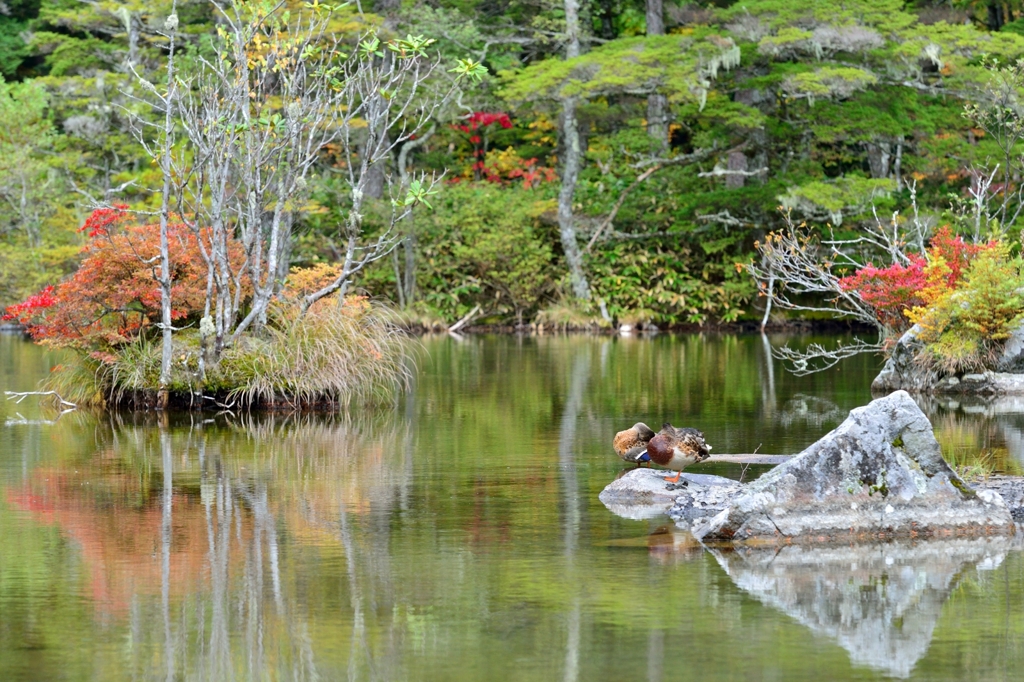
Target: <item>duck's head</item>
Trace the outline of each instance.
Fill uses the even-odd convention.
[[[643,422],[635,423],[632,428],[636,433],[638,440],[645,442],[650,441],[655,436],[655,432]]]
[[[638,448],[642,450],[646,445],[655,435],[654,431],[642,422],[638,422],[628,429],[617,433],[613,441],[613,445],[616,452],[620,457],[624,457],[629,453]]]

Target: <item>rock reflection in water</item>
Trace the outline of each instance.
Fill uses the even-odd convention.
[[[828,424],[837,425],[844,421],[849,414],[849,410],[840,409],[833,401],[824,398],[798,393],[793,398],[786,402],[779,417],[781,424],[788,427],[794,424],[803,424],[818,427]]]
[[[990,570],[999,567],[1014,540],[986,538],[969,540],[937,540],[916,543],[904,542],[837,547],[787,546],[778,551],[773,548],[713,549],[714,556],[736,585],[766,605],[779,609],[816,633],[834,640],[849,653],[851,661],[896,677],[907,678],[928,649],[943,606],[967,569]]]

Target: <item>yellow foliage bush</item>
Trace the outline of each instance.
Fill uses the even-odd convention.
[[[927,283],[920,296],[926,303],[906,312],[910,321],[920,326],[918,337],[926,345],[921,361],[940,371],[951,373],[982,370],[991,365],[1002,344],[1024,318],[1024,281],[1021,258],[1010,256],[1007,245],[995,244],[977,253],[957,287],[948,287],[949,267],[941,257],[934,258],[925,269]]]

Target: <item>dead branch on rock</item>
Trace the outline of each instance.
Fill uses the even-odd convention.
[[[837,265],[855,265],[856,261],[839,248],[847,245],[837,240],[821,243],[815,239],[804,225],[796,226],[787,211],[784,215],[787,229],[769,234],[764,241],[756,244],[762,256],[761,261],[749,263],[746,268],[756,281],[762,294],[766,294],[769,282],[774,281],[773,304],[780,309],[804,312],[823,313],[879,327],[873,308],[865,302],[856,291],[844,289],[840,283],[841,276],[835,270]],[[864,237],[847,242],[854,244],[868,238]]]
[[[797,376],[804,376],[828,369],[834,366],[844,359],[863,353],[876,353],[881,351],[883,347],[882,342],[868,343],[858,339],[854,339],[853,343],[847,345],[839,344],[836,348],[828,349],[817,343],[810,344],[805,350],[796,350],[787,346],[773,349],[773,356],[783,361],[791,373]]]

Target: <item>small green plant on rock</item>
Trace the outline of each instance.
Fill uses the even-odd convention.
[[[952,452],[948,462],[950,466],[963,481],[970,483],[985,480],[996,472],[996,467],[994,455],[990,450],[984,450],[976,455],[969,454],[962,450]]]

